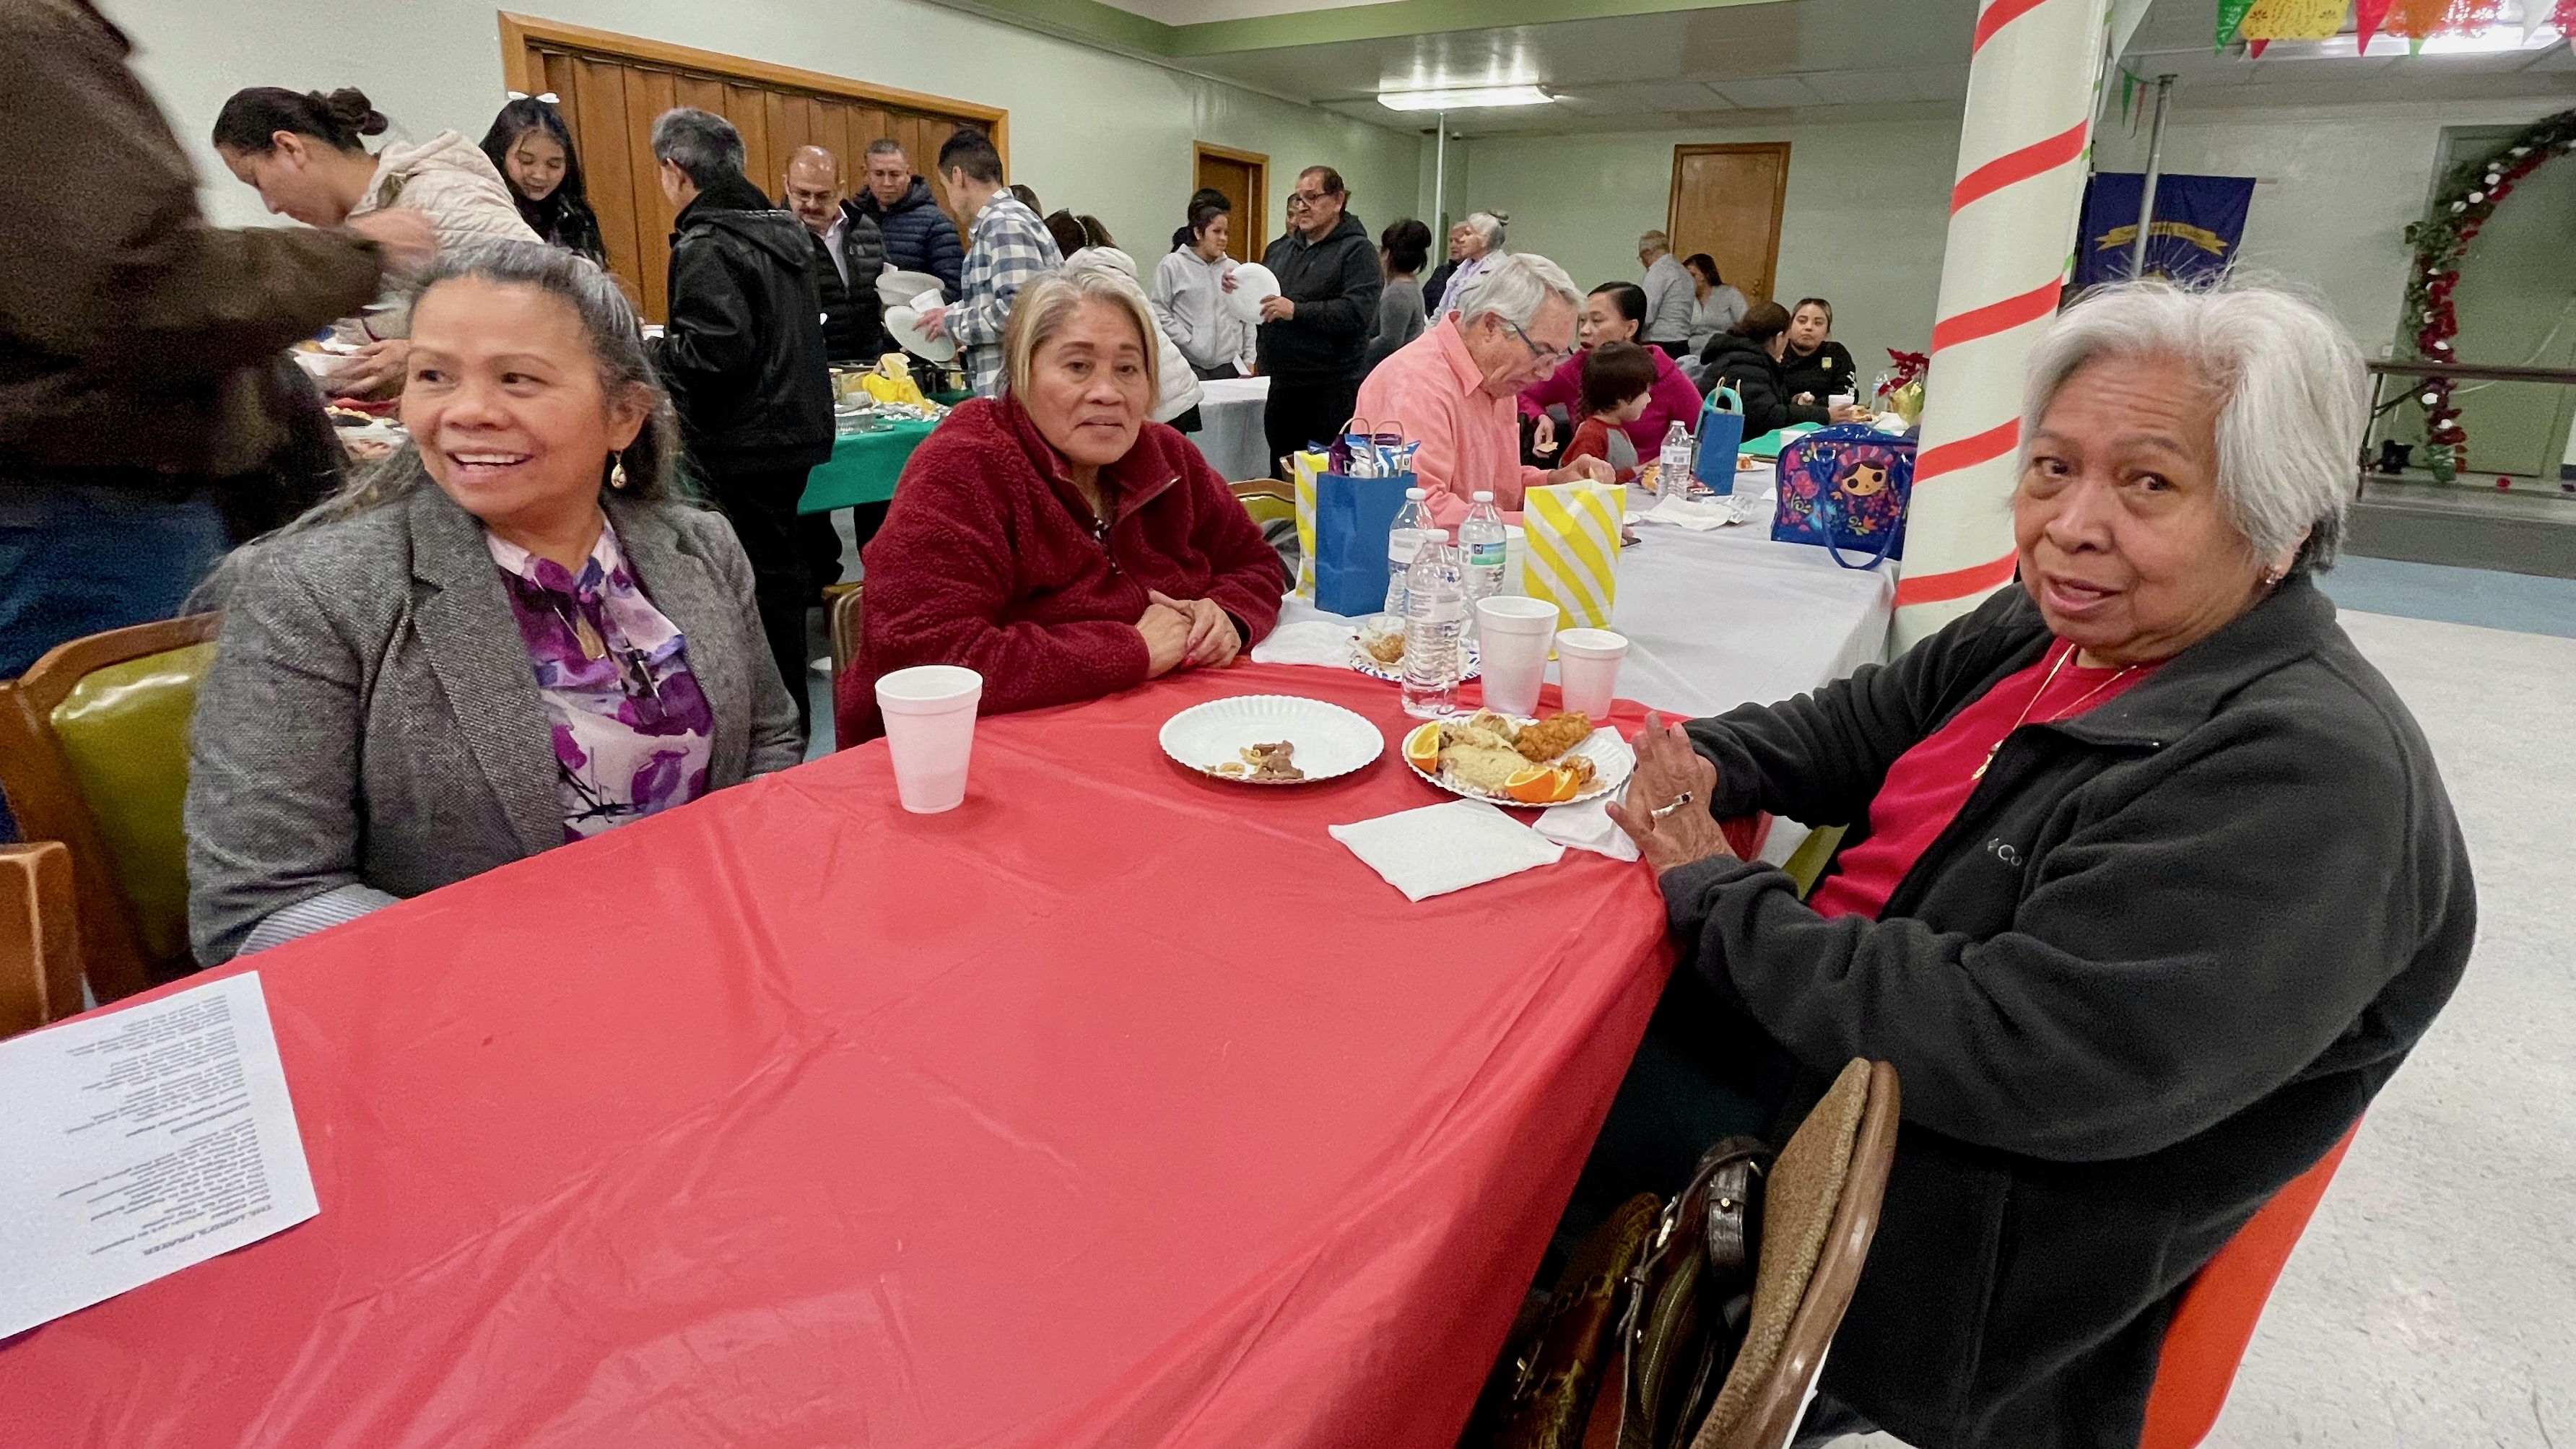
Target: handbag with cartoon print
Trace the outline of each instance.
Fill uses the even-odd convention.
[[[1860,424],[1841,424],[1808,433],[1782,447],[1777,464],[1777,502],[1771,531],[1774,540],[1825,547],[1839,565],[1858,570],[1876,569],[1883,560],[1902,557],[1904,529],[1915,460],[1915,442]],[[1845,557],[1846,550],[1866,557],[1859,563]]]

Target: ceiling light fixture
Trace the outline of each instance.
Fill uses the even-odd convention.
[[[1388,91],[1379,93],[1376,98],[1381,105],[1396,111],[1437,111],[1482,108],[1527,106],[1551,103],[1555,98],[1536,85],[1505,85],[1465,88]]]

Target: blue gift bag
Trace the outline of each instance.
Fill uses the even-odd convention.
[[[1693,472],[1698,481],[1716,495],[1730,495],[1733,490],[1738,452],[1743,440],[1744,418],[1740,396],[1731,388],[1721,386],[1710,392],[1700,416]]]
[[[1855,569],[1875,569],[1885,558],[1902,558],[1904,530],[1915,457],[1915,441],[1859,424],[1843,424],[1820,429],[1788,443],[1779,454],[1777,500],[1772,532],[1775,540],[1827,547],[1838,564]],[[1843,557],[1846,548],[1868,556],[1865,562],[1854,563]]]
[[[1388,537],[1406,491],[1417,484],[1411,472],[1388,477],[1356,477],[1329,471],[1315,477],[1315,605],[1324,612],[1349,616],[1376,615],[1385,605],[1389,582]]]

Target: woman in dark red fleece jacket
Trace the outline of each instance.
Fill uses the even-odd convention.
[[[908,461],[883,528],[864,551],[865,599],[856,657],[837,685],[838,742],[845,748],[883,733],[873,682],[887,671],[923,664],[960,664],[984,675],[983,712],[1007,712],[1093,699],[1184,667],[1222,667],[1272,629],[1286,580],[1280,561],[1224,482],[1180,433],[1145,419],[1156,395],[1154,333],[1142,294],[1103,273],[1045,277],[1021,290],[1005,332],[1005,392],[960,405]]]

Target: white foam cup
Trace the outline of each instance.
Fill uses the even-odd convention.
[[[1477,607],[1484,706],[1509,715],[1528,716],[1535,712],[1560,611],[1553,602],[1512,595],[1498,595],[1479,600]]]
[[[1629,647],[1628,639],[1612,631],[1590,628],[1565,629],[1555,636],[1563,709],[1587,715],[1597,722],[1608,716],[1615,698],[1621,662]]]
[[[904,809],[913,813],[940,813],[961,805],[965,792],[975,723],[983,682],[978,672],[958,666],[932,665],[897,670],[876,680],[876,696],[884,719],[899,798]]]

